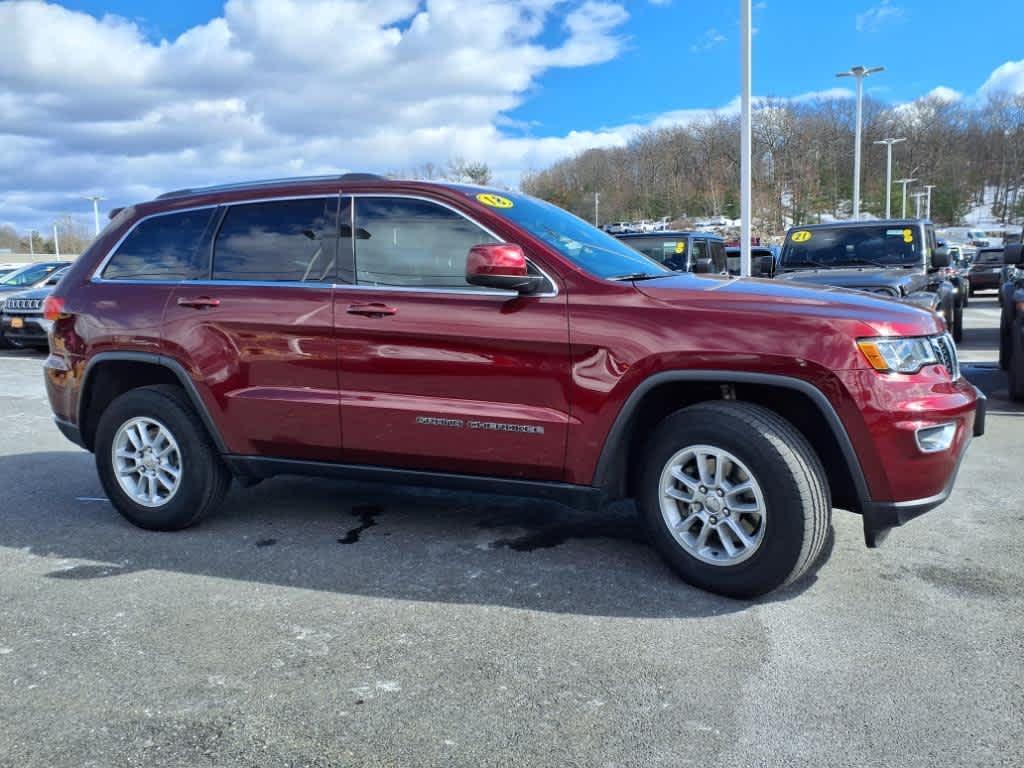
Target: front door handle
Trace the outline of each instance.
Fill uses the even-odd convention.
[[[354,304],[349,306],[346,311],[348,314],[364,316],[374,318],[397,315],[398,309],[381,303],[367,303],[365,304]]]
[[[217,307],[221,304],[219,299],[206,296],[200,296],[198,297],[181,297],[177,299],[178,306],[201,309]]]

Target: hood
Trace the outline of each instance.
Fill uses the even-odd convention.
[[[54,291],[55,286],[48,286],[25,290],[22,286],[20,291],[16,289],[2,293],[0,295],[4,301],[14,298],[25,299],[44,299]]]
[[[850,334],[859,337],[897,335],[915,336],[939,333],[943,330],[939,318],[930,312],[895,300],[877,297],[867,293],[839,288],[797,285],[799,281],[725,277],[682,273],[673,277],[635,282],[636,288],[647,296],[672,305],[682,305],[695,310],[704,309],[725,310],[732,313],[754,313],[765,323],[770,323],[773,316],[800,316],[816,318],[820,322],[842,323]]]
[[[909,281],[909,276],[913,273],[911,269],[900,268],[850,267],[844,268],[811,269],[780,273],[776,276],[777,280],[805,283],[817,285],[865,289],[884,287],[895,287]]]

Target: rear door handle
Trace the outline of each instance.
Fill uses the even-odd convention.
[[[396,315],[398,311],[397,308],[391,307],[382,303],[368,303],[366,304],[354,304],[349,306],[346,311],[348,314],[364,316],[374,318],[379,318]]]
[[[177,299],[178,306],[200,309],[216,307],[220,305],[220,300],[215,298],[204,296],[190,298],[186,297],[181,297]]]

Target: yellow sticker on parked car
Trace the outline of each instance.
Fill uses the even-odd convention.
[[[675,254],[681,254],[685,252],[685,245],[686,245],[685,241],[680,241],[675,244]]]
[[[909,244],[914,242],[913,237],[913,230],[909,228],[904,229],[902,233],[904,242]]]
[[[812,232],[805,230],[794,232],[790,240],[795,243],[803,243],[809,241],[812,237]]]
[[[476,195],[476,199],[480,202],[491,207],[502,208],[509,208],[513,207],[513,202],[509,199],[499,195],[488,193],[481,193]]]

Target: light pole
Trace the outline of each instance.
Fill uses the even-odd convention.
[[[57,225],[56,222],[53,226],[54,241],[55,247],[55,257],[59,260],[60,256],[59,238]]]
[[[752,29],[751,23],[752,7],[751,0],[741,0],[741,158],[740,203],[741,215],[740,254],[740,276],[751,276],[752,194]]]
[[[926,191],[926,213],[925,218],[930,221],[931,219],[931,205],[932,189],[934,189],[936,185],[925,185],[924,188]]]
[[[103,196],[94,196],[82,195],[83,199],[91,200],[93,205],[94,220],[95,234],[98,235],[100,230],[98,202],[105,199]]]
[[[594,226],[597,227],[599,226],[599,206],[600,192],[595,192],[594,195]]]
[[[885,139],[872,142],[877,145],[886,145],[887,149],[886,180],[886,219],[891,219],[891,198],[892,176],[892,148],[894,144],[905,141],[905,138],[885,138]]]
[[[923,192],[917,192],[912,194],[912,198],[914,196],[916,205],[915,218],[920,219],[921,217],[921,199],[926,196],[927,193]]]
[[[915,178],[905,178],[894,181],[896,183],[900,183],[902,186],[902,210],[901,217],[905,219],[906,217],[907,191],[907,185],[918,180]]]
[[[854,169],[853,192],[853,219],[859,219],[860,211],[860,182],[862,115],[863,85],[863,79],[874,73],[885,71],[883,66],[867,68],[859,64],[846,72],[837,73],[836,77],[854,77],[856,81],[856,110],[855,133]]]

